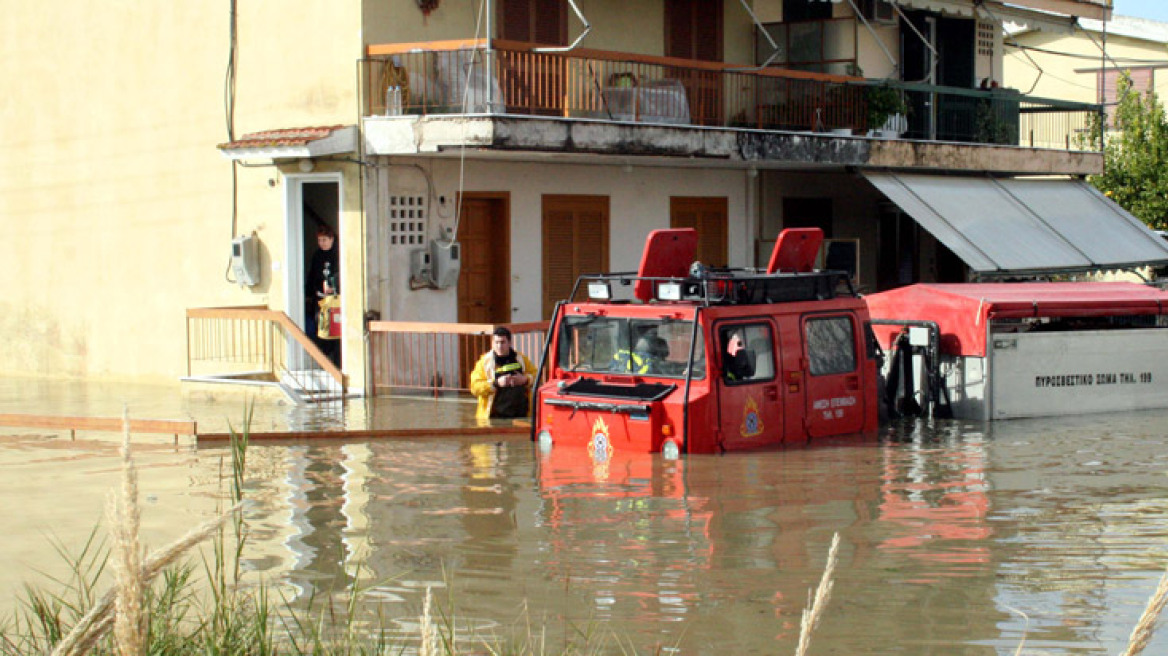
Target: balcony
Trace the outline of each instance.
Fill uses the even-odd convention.
[[[747,69],[727,64],[584,49],[563,53],[542,51],[530,44],[503,41],[469,40],[372,46],[361,64],[365,116],[463,117],[568,119],[585,122],[660,128],[720,128],[826,136],[894,136],[917,141],[1041,148],[1072,152],[1088,150],[1086,136],[1098,106],[1034,98],[1003,90],[980,90],[873,81],[848,76],[772,68]],[[892,116],[883,125],[871,125],[869,98],[877,87],[890,87],[902,98],[906,113]],[[483,136],[480,145],[498,144],[498,137]],[[878,135],[869,131],[885,127]]]

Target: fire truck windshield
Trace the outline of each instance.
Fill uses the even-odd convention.
[[[690,345],[693,334],[693,323],[689,320],[586,316],[565,316],[560,328],[557,361],[561,368],[569,371],[680,378],[685,376],[690,353]],[[704,341],[700,325],[697,334],[692,379],[705,378],[706,368]]]

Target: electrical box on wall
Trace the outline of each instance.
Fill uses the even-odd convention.
[[[412,285],[422,284],[428,286],[431,280],[431,262],[429,249],[414,249],[410,251],[410,277]]]
[[[254,234],[235,237],[232,241],[231,266],[235,280],[241,286],[254,286],[260,284],[260,268],[258,242],[258,238]]]
[[[440,289],[447,289],[457,284],[460,272],[460,243],[451,241],[430,240],[430,255],[431,277],[434,286]]]

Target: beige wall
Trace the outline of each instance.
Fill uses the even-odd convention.
[[[8,3],[0,27],[0,78],[9,82],[0,110],[5,137],[0,143],[0,209],[6,234],[0,249],[8,274],[0,306],[0,374],[172,381],[185,372],[185,308],[199,306],[281,303],[265,286],[259,292],[244,291],[224,281],[232,227],[231,167],[214,146],[226,140],[223,87],[228,51],[228,3],[187,0],[156,2],[58,0],[46,3]],[[240,3],[236,134],[260,129],[355,122],[354,62],[360,51],[357,4],[332,0],[269,0]],[[279,177],[273,168],[239,170],[239,232],[256,230],[276,248],[283,207],[267,180]]]
[[[415,0],[365,0],[363,4],[364,42],[368,45],[377,44],[464,39],[485,38],[487,34],[486,19],[480,13],[481,0],[446,0],[426,18],[418,8]],[[664,9],[661,0],[577,0],[577,5],[593,28],[578,47],[661,56],[664,52]],[[724,30],[725,61],[746,64],[753,63],[753,31],[751,19],[738,0],[724,0],[725,13]],[[583,24],[568,7],[569,44],[583,31]]]
[[[670,196],[726,197],[728,202],[728,253],[731,266],[749,265],[756,230],[757,202],[753,190],[758,182],[745,171],[643,166],[633,158],[628,169],[621,165],[578,165],[468,160],[465,165],[464,192],[508,192],[510,203],[512,321],[536,321],[542,318],[542,195],[549,194],[607,195],[610,214],[609,261],[612,271],[637,269],[646,236],[653,229],[669,228]],[[409,291],[409,247],[382,246],[370,250],[370,279],[380,281],[372,291],[370,305],[388,320],[457,321],[457,289]],[[432,199],[426,211],[430,216],[427,237],[439,236],[441,228],[453,228],[453,201],[459,190],[459,162],[455,159],[421,158],[379,158],[375,174],[380,182],[366,186],[366,205],[371,208],[383,206],[377,194],[428,195],[427,176],[434,183],[434,195],[451,201],[449,207],[439,208]],[[370,231],[381,229],[385,219],[370,216]]]
[[[1026,91],[1033,87],[1032,94],[1041,97],[1092,103],[1097,102],[1096,73],[1104,63],[1098,43],[1102,43],[1101,34],[1093,33],[1095,42],[1081,32],[1065,35],[1040,32],[1028,32],[1006,40],[1004,66],[1006,85]],[[1119,65],[1140,65],[1130,60],[1146,60],[1163,61],[1168,58],[1168,44],[1158,43],[1109,34],[1106,40],[1107,55]],[[1168,92],[1168,72],[1156,71],[1156,94],[1162,96]],[[1032,62],[1012,43],[1070,55],[1065,56],[1034,50],[1027,50]],[[1114,66],[1109,60],[1107,67]]]

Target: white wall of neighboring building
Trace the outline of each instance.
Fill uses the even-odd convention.
[[[609,200],[609,261],[611,270],[636,270],[646,237],[651,230],[668,228],[671,196],[728,198],[728,255],[731,266],[752,265],[757,211],[751,190],[757,180],[746,170],[666,168],[631,165],[583,165],[546,162],[518,162],[467,160],[462,188],[464,192],[507,192],[510,197],[511,271],[512,321],[536,321],[542,319],[542,196],[559,194],[608,196]],[[370,218],[370,307],[379,311],[384,320],[457,322],[457,290],[409,290],[409,248],[378,243],[374,234],[385,220],[384,214]],[[391,165],[376,167],[377,184],[368,185],[366,207],[381,207],[384,203],[377,195],[428,195],[428,238],[439,236],[444,228],[453,228],[453,201],[459,190],[459,160],[431,158],[394,158]],[[429,194],[427,178],[433,180],[434,192]],[[446,200],[445,207],[437,202],[440,197]]]

